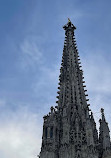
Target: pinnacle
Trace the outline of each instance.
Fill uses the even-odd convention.
[[[104,109],[102,107],[101,110],[102,120],[106,121],[105,120]]]
[[[101,113],[104,114],[104,110],[105,109],[101,108]]]

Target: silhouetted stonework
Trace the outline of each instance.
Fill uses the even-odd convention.
[[[81,64],[78,52],[74,35],[74,31],[76,28],[69,19],[68,23],[63,27],[65,31],[65,39],[61,66],[60,71],[58,93],[57,99],[58,97],[57,106],[55,107],[51,107],[51,111],[48,115],[44,116],[43,132],[41,152],[39,157],[42,158],[111,158],[111,150],[110,143],[111,145],[110,138],[108,124],[105,119],[104,113],[104,109],[101,109],[102,119],[100,119],[100,125],[99,138],[98,133],[96,128],[96,124],[94,120],[93,114],[88,106],[90,106],[87,102],[86,96],[87,96],[85,87],[84,83],[85,83],[82,70],[80,64]]]

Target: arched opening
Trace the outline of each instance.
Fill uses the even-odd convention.
[[[50,138],[53,138],[53,127],[51,127],[50,130]]]

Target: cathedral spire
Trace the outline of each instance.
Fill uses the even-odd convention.
[[[68,21],[63,27],[65,31],[65,38],[63,52],[62,61],[60,71],[58,91],[57,102],[56,100],[57,105],[55,107],[51,107],[51,110],[48,115],[44,116],[43,134],[42,141],[42,145],[41,149],[40,158],[97,158],[103,158],[98,156],[103,155],[102,151],[110,148],[110,144],[109,129],[105,119],[104,112],[103,108],[101,111],[102,115],[102,119],[100,122],[100,135],[99,139],[100,147],[100,152],[98,152],[98,135],[96,127],[96,124],[94,120],[93,114],[89,108],[90,104],[86,103],[90,100],[86,98],[89,95],[85,93],[87,90],[85,89],[86,85],[84,85],[85,81],[84,80],[83,73],[76,42],[75,37],[74,31],[76,28],[72,23],[69,18]]]
[[[63,114],[67,115],[69,121],[70,119],[72,120],[75,114],[76,113],[80,114],[78,115],[85,118],[81,121],[85,121],[86,116],[85,116],[86,114],[88,118],[89,116],[89,104],[86,102],[90,100],[86,98],[88,95],[84,93],[88,90],[85,89],[86,85],[84,85],[85,81],[84,80],[83,73],[78,51],[74,33],[74,31],[76,28],[68,18],[68,23],[65,25],[63,27],[65,31],[65,39],[63,51],[62,62],[60,70],[59,83],[57,101],[58,107],[63,109]],[[83,116],[81,116],[81,113],[83,113]],[[85,112],[82,112],[83,111]]]

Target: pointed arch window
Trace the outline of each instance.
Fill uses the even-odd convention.
[[[51,127],[50,130],[50,138],[53,138],[53,127]]]

